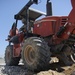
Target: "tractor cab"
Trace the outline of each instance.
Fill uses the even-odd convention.
[[[22,8],[14,17],[16,20],[16,25],[18,21],[21,20],[21,22],[24,18],[25,19],[24,22],[25,22],[24,25],[26,24],[26,27],[26,31],[29,32],[33,32],[32,28],[33,28],[34,23],[36,19],[44,15],[45,17],[46,13],[40,11],[32,8],[29,8],[27,11],[26,6]],[[21,27],[24,29],[23,27],[25,27],[25,26],[23,26]]]
[[[31,35],[35,35],[36,33],[35,34],[36,29],[35,31],[36,27],[35,29],[35,23],[36,19],[37,19],[43,15],[46,16],[52,16],[52,5],[50,1],[51,0],[47,0],[46,9],[46,13],[40,11],[29,7],[33,4],[33,3],[38,4],[38,0],[31,0],[18,12],[15,16],[14,14],[14,19],[16,19],[16,26],[18,21],[18,20],[22,20],[20,21],[24,20],[24,26],[23,24],[22,28],[20,28],[21,31],[25,31],[27,36],[31,33],[33,34]],[[39,35],[39,33],[36,34]],[[37,25],[38,27],[38,24]]]

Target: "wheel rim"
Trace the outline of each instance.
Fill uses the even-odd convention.
[[[75,53],[73,54],[70,55],[70,56],[73,62],[75,63]]]
[[[24,50],[24,58],[26,62],[30,65],[32,65],[35,61],[35,52],[34,48],[30,45],[26,46],[26,48]]]

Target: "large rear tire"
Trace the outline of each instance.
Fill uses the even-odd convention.
[[[23,46],[22,53],[22,57],[25,67],[29,70],[34,70],[32,71],[37,70],[43,70],[47,67],[48,67],[50,59],[50,54],[51,56],[50,50],[48,46],[45,41],[41,38],[37,37],[31,37],[27,39],[26,39]]]
[[[5,62],[7,66],[17,66],[19,62],[20,58],[20,57],[15,58],[17,57],[13,57],[13,46],[12,45],[8,45],[6,48],[5,55]]]

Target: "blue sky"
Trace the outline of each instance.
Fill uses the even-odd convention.
[[[7,37],[9,33],[9,31],[12,25],[15,20],[14,19],[14,15],[17,14],[20,10],[29,0],[0,0],[0,58],[1,56],[4,57],[5,49],[8,44],[8,42],[4,40],[7,38]],[[63,16],[68,15],[72,7],[71,6],[70,0],[51,0],[52,4],[53,12],[53,16]],[[48,0],[42,0],[40,1],[42,2],[37,5],[35,5],[35,4],[31,6],[33,8],[41,11],[46,12],[46,6],[45,8],[46,2]]]

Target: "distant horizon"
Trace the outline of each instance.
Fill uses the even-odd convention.
[[[5,57],[0,57],[0,59],[3,59]]]
[[[0,54],[0,58],[4,58],[4,54],[2,54],[1,56]]]

